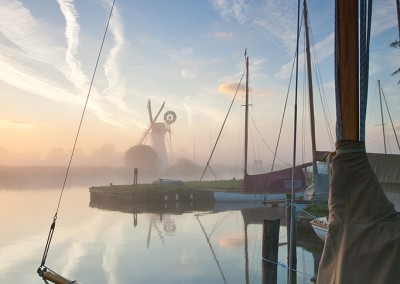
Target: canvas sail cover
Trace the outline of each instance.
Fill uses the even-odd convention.
[[[320,152],[318,151],[314,153],[314,159],[316,164],[313,168],[313,174],[311,182],[305,190],[304,194],[305,200],[323,203],[327,203],[328,199],[329,183],[330,178],[329,175],[329,169],[330,165],[329,156],[330,152]]]
[[[386,191],[398,191],[400,188],[400,155],[393,154],[367,153],[367,157],[372,168],[385,192]],[[329,168],[330,164],[329,159],[325,159],[325,162],[319,162],[317,169],[313,174],[313,179],[311,183],[305,191],[305,199],[320,202],[328,202],[329,180],[329,176],[327,170],[322,167]]]
[[[318,274],[318,283],[330,284],[335,283],[400,283],[400,213],[396,212],[393,205],[387,198],[374,172],[369,163],[365,150],[364,142],[354,141],[340,141],[337,146],[336,155],[331,163],[333,168],[331,188],[329,194],[329,228],[325,243]]]
[[[292,183],[292,175],[293,167],[267,173],[253,175],[245,174],[243,184],[243,191],[253,193],[291,193]],[[312,164],[310,163],[294,167],[294,182],[295,192],[302,192],[305,187],[305,176],[302,168],[308,167]]]
[[[386,154],[372,153],[368,153],[367,156],[372,168],[377,176],[379,182],[384,183],[400,184],[400,155],[394,154]]]
[[[314,172],[312,181],[309,186],[305,189],[305,199],[308,200],[316,202],[324,203],[326,204],[328,199],[329,185],[329,177],[327,172],[323,171],[316,171],[318,172]]]

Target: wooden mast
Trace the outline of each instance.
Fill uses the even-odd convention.
[[[246,70],[246,89],[245,108],[245,135],[244,162],[244,176],[248,175],[247,174],[247,162],[248,156],[247,158],[248,152],[248,111],[249,101],[248,103],[249,95],[249,88],[248,84],[249,78],[249,59],[247,55],[247,49],[245,50]]]
[[[308,11],[306,1],[304,1],[303,4],[304,5],[303,9],[305,26],[306,46],[307,73],[308,77],[309,100],[310,116],[311,138],[312,150],[313,164],[314,170],[316,165],[315,156],[316,149],[315,128],[314,105],[313,98],[313,87],[311,67],[310,44],[309,38],[308,15]]]
[[[397,15],[398,25],[399,39],[400,41],[400,2],[399,4],[400,0],[396,0],[396,7]]]
[[[337,66],[338,70],[337,74],[340,88],[340,106],[342,122],[342,140],[346,140],[359,141],[359,62],[359,56],[358,52],[359,48],[358,40],[359,36],[358,31],[358,0],[338,0],[338,9],[339,23],[338,30],[338,45]]]

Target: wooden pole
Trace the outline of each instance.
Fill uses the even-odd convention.
[[[263,262],[262,267],[263,271],[262,278],[262,283],[269,284],[277,284],[277,272],[278,252],[279,240],[280,220],[278,219],[276,220],[264,220],[263,229],[262,252]]]
[[[313,87],[311,67],[310,42],[309,38],[308,15],[308,11],[306,1],[304,1],[303,6],[303,10],[305,26],[306,46],[306,50],[307,72],[308,81],[309,97],[310,119],[311,137],[312,151],[313,163],[314,173],[316,170],[316,166],[315,155],[316,149],[315,126],[314,108],[313,95]]]
[[[358,52],[359,48],[358,37],[359,39],[358,26],[358,17],[353,16],[358,14],[358,0],[347,0],[345,1],[339,1],[338,6],[339,27],[338,28],[338,74],[340,89],[340,93],[342,125],[342,139],[346,140],[359,141],[359,56]]]
[[[134,168],[134,178],[133,185],[137,185],[138,179],[138,168]]]
[[[247,162],[248,156],[247,158],[248,150],[248,116],[249,96],[249,87],[248,83],[249,79],[249,58],[247,55],[247,49],[245,53],[246,65],[246,89],[245,108],[245,136],[244,163],[244,178],[247,174]]]
[[[400,0],[396,0],[396,7],[397,13],[398,25],[399,39],[400,41]]]
[[[53,272],[46,270],[48,271],[43,272],[43,274],[41,275],[43,279],[50,281],[56,284],[69,284],[74,283],[78,284],[78,282],[76,281],[72,281],[65,278]]]
[[[287,244],[288,251],[287,256],[288,254],[288,264],[292,264],[287,266],[289,267],[287,274],[289,279],[288,283],[293,284],[297,284],[297,272],[296,274],[297,266],[297,253],[296,255],[297,245],[296,237],[297,230],[297,226],[294,215],[296,211],[294,209],[294,203],[291,202],[290,206],[287,206],[287,234],[288,246]],[[289,194],[287,194],[287,200],[291,200],[292,196]]]

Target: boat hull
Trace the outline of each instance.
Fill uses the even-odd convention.
[[[313,220],[310,222],[313,229],[317,236],[324,242],[328,231],[328,224],[327,217],[320,217],[322,218],[317,218]]]

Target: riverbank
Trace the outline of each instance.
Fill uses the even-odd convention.
[[[93,186],[89,188],[90,196],[90,203],[96,207],[112,206],[118,204],[118,206],[127,207],[130,211],[133,205],[139,212],[142,205],[146,204],[146,206],[151,205],[153,209],[160,208],[164,209],[168,207],[172,208],[179,205],[180,209],[184,211],[185,206],[192,210],[208,210],[215,201],[214,196],[214,191],[240,191],[241,180],[222,180],[220,181],[193,181],[183,182],[179,185],[167,185],[159,183],[153,184],[119,185],[111,184],[107,186]]]

